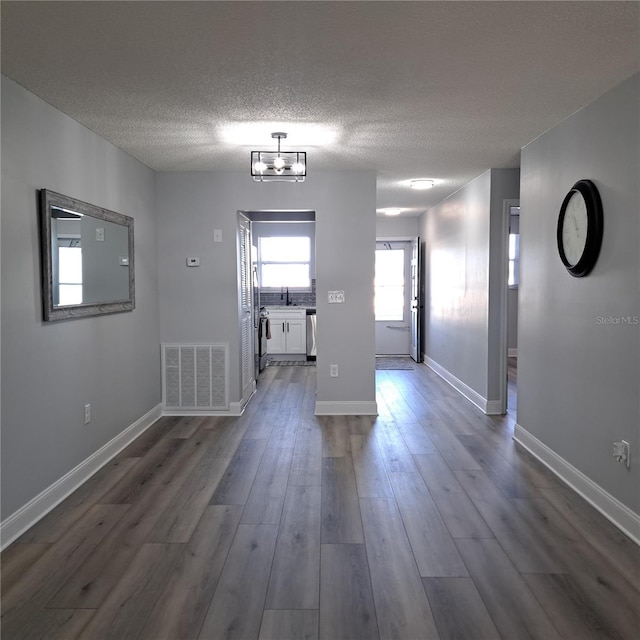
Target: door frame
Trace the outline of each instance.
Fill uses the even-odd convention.
[[[253,282],[251,250],[252,246],[252,228],[251,220],[244,211],[238,209],[237,214],[236,243],[237,267],[237,279],[239,335],[239,373],[241,406],[245,407],[256,391],[255,360],[255,346],[254,342],[255,322],[253,304]],[[249,311],[244,311],[242,301],[243,296],[242,285],[242,256],[243,228],[245,224],[248,231],[248,247],[245,247],[246,271],[244,275],[248,289],[248,295],[251,301]],[[245,368],[247,364],[243,356],[242,323],[247,321],[248,314],[251,334],[248,343],[248,357],[250,373],[245,382]]]
[[[503,199],[503,209],[500,256],[501,260],[500,297],[500,328],[499,351],[499,373],[501,382],[499,396],[500,414],[507,414],[508,384],[508,337],[507,333],[508,321],[508,248],[510,221],[510,208],[516,206],[520,206],[520,198]]]
[[[405,258],[405,276],[408,280],[405,284],[405,309],[409,314],[406,321],[409,325],[409,333],[411,325],[411,301],[410,278],[411,243],[419,236],[376,236],[374,247],[375,251],[378,243],[391,242],[400,242],[408,244],[405,248],[406,253]],[[411,340],[409,337],[409,352],[405,355],[411,358]],[[420,284],[421,274],[418,274],[419,286]],[[374,323],[377,322],[374,315]],[[420,326],[417,330],[420,331]]]

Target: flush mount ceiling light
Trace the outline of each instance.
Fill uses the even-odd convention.
[[[281,139],[287,139],[287,132],[273,132],[270,137],[278,140],[278,146],[277,151],[251,151],[251,174],[254,181],[259,182],[279,181],[296,182],[304,182],[306,177],[306,152],[290,151],[281,151]]]
[[[402,211],[402,209],[400,208],[387,208],[382,210],[386,216],[395,216],[399,215]]]
[[[420,190],[425,190],[430,189],[434,187],[434,180],[430,179],[414,179],[409,182],[409,186],[413,189]]]

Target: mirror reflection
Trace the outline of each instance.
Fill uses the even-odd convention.
[[[54,320],[131,310],[134,306],[133,275],[133,219],[44,189],[42,193],[43,255],[43,295],[45,320]]]

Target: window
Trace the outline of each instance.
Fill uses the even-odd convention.
[[[82,251],[81,247],[61,247],[58,248],[59,290],[59,297],[58,304],[62,306],[82,304]]]
[[[310,274],[310,266],[311,250],[309,237],[279,236],[260,236],[259,241],[259,252],[260,282],[262,288],[278,288],[285,287],[309,289],[311,285]]]
[[[377,249],[375,253],[375,321],[403,321],[404,317],[405,297],[405,254],[404,249]]]
[[[519,284],[519,234],[509,233],[509,262],[508,285],[512,287],[517,287]]]
[[[508,286],[512,288],[517,288],[519,284],[519,242],[520,238],[519,229],[519,217],[520,207],[511,207],[510,214],[510,221],[508,245]]]

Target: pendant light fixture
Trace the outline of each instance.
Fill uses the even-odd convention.
[[[281,140],[287,138],[287,132],[273,132],[270,137],[278,140],[278,146],[277,151],[251,151],[251,174],[254,181],[259,182],[281,181],[292,182],[304,182],[306,177],[306,152],[292,151],[281,151]]]

